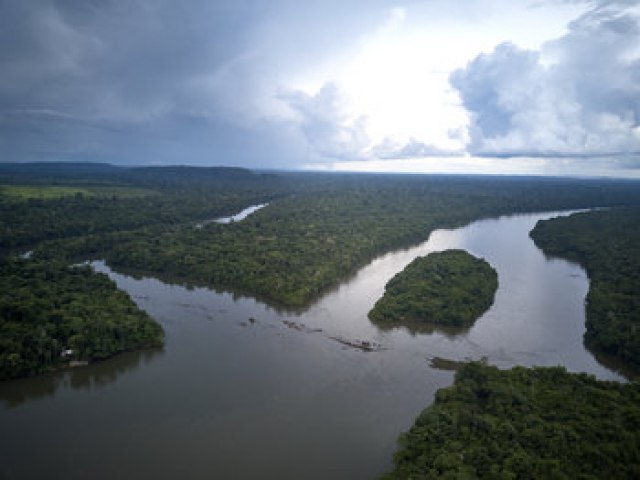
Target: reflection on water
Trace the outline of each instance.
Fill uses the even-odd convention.
[[[118,376],[123,373],[139,366],[141,362],[149,362],[155,357],[162,354],[162,349],[154,349],[136,352],[127,352],[109,360],[97,363],[88,367],[67,368],[65,370],[28,379],[20,379],[3,382],[0,392],[0,399],[9,407],[17,407],[26,401],[48,396],[53,396],[60,387],[76,389],[91,389],[95,387],[102,387],[117,380]]]
[[[346,479],[375,478],[389,468],[398,433],[410,426],[421,409],[430,402],[437,389],[451,384],[454,372],[439,369],[458,360],[487,358],[489,362],[505,368],[515,365],[565,365],[569,370],[590,372],[601,378],[622,379],[621,375],[600,364],[583,346],[584,298],[589,284],[581,267],[559,260],[546,260],[527,235],[537,220],[557,215],[545,213],[479,221],[460,229],[434,231],[426,243],[379,257],[303,312],[282,312],[250,298],[198,288],[189,289],[146,278],[135,278],[113,272],[101,262],[94,263],[95,269],[106,272],[166,329],[166,344],[162,353],[132,354],[62,374],[1,384],[0,425],[13,436],[0,436],[0,478],[44,478],[52,473],[65,478],[219,478]],[[493,306],[470,328],[460,331],[419,331],[403,327],[383,330],[371,323],[366,314],[382,294],[387,281],[419,255],[458,247],[486,260],[498,271],[499,285]]]
[[[372,322],[381,332],[391,332],[400,328],[405,330],[413,336],[420,335],[430,335],[436,333],[441,335],[449,339],[453,339],[470,331],[471,326],[457,327],[451,326],[430,324],[415,320],[406,320],[400,325],[389,322]]]

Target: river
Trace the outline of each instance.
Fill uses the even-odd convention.
[[[478,221],[457,230],[435,230],[424,244],[380,256],[302,313],[280,312],[253,299],[198,288],[188,289],[147,278],[137,279],[114,272],[98,261],[94,268],[107,273],[166,329],[166,344],[163,350],[122,355],[109,361],[61,373],[0,383],[0,478],[109,478],[360,479],[375,478],[390,468],[397,435],[410,426],[421,409],[431,402],[436,389],[452,384],[453,373],[430,367],[433,357],[458,360],[483,358],[503,368],[515,365],[563,365],[572,371],[588,371],[600,378],[622,380],[621,376],[599,364],[583,345],[584,299],[589,284],[581,267],[559,259],[547,259],[527,235],[538,219],[555,217],[559,212],[511,216]],[[494,304],[469,330],[414,332],[401,328],[383,331],[370,323],[366,314],[383,292],[385,283],[416,256],[458,247],[487,260],[498,271],[499,285]],[[364,341],[380,348],[370,353],[344,344]]]
[[[195,229],[200,229],[207,225],[211,223],[228,224],[241,221],[248,217],[248,216],[265,207],[269,204],[264,202],[263,204],[259,204],[250,206],[244,209],[238,213],[234,215],[226,217],[220,217],[213,219],[205,220],[201,222],[195,224]]]

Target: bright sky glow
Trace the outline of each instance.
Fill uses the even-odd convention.
[[[413,139],[445,151],[463,152],[468,141],[469,113],[461,104],[458,92],[448,83],[451,72],[464,66],[480,53],[488,53],[498,44],[508,41],[527,49],[539,49],[544,43],[565,34],[567,24],[586,10],[586,6],[577,4],[542,5],[523,8],[510,2],[495,8],[496,2],[484,2],[470,6],[466,11],[444,11],[435,16],[417,6],[391,8],[387,19],[378,29],[358,40],[356,48],[348,49],[350,56],[337,55],[334,62],[326,61],[294,81],[291,87],[313,95],[326,83],[333,82],[345,96],[343,107],[347,124],[364,117],[367,135],[371,142],[367,153],[372,157],[369,162],[342,161],[333,163],[331,168],[338,170],[413,171],[463,171],[470,168],[482,171],[491,165],[491,160],[444,157],[425,161],[414,158],[392,161],[375,161],[376,154],[370,149],[384,142],[401,145]],[[544,162],[533,162],[525,171],[533,171]],[[319,163],[306,166],[318,169]]]

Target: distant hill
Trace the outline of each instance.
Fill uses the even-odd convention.
[[[191,185],[200,186],[218,183],[241,182],[257,180],[272,175],[262,174],[257,174],[247,169],[236,167],[205,167],[183,166],[154,166],[150,167],[138,166],[131,167],[119,166],[103,163],[79,162],[38,162],[34,163],[0,163],[0,180],[11,182],[34,182],[38,183],[47,182],[84,181],[134,184],[149,186],[180,186]]]
[[[183,166],[155,166],[153,167],[135,167],[128,170],[126,177],[138,183],[169,186],[190,185],[201,185],[221,182],[248,181],[260,179],[264,175],[256,174],[247,169],[236,167],[205,167]]]
[[[123,168],[104,163],[80,162],[36,162],[32,163],[0,163],[0,176],[23,177],[35,177],[40,178],[45,177],[68,178],[86,178],[87,176],[98,175],[113,174],[122,170]]]

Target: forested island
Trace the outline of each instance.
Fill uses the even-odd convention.
[[[379,299],[368,315],[375,323],[399,325],[407,324],[411,325],[422,324],[458,327],[469,327],[491,306],[498,284],[497,272],[485,261],[477,258],[462,250],[451,250],[429,254],[424,257],[418,257],[387,283],[383,297]]]
[[[564,258],[578,263],[586,269],[590,282],[590,286],[586,301],[586,324],[585,341],[587,345],[613,354],[636,367],[640,367],[640,208],[598,210],[574,214],[568,217],[561,217],[539,222],[531,233],[533,240],[546,254]]]
[[[528,369],[520,366],[506,372],[476,361],[463,366],[456,374],[454,386],[437,391],[434,403],[422,412],[411,429],[401,437],[398,449],[394,456],[394,470],[381,478],[388,480],[458,478],[501,479],[523,478],[592,479],[640,479],[640,385],[600,381],[587,374],[572,374],[560,367]]]

